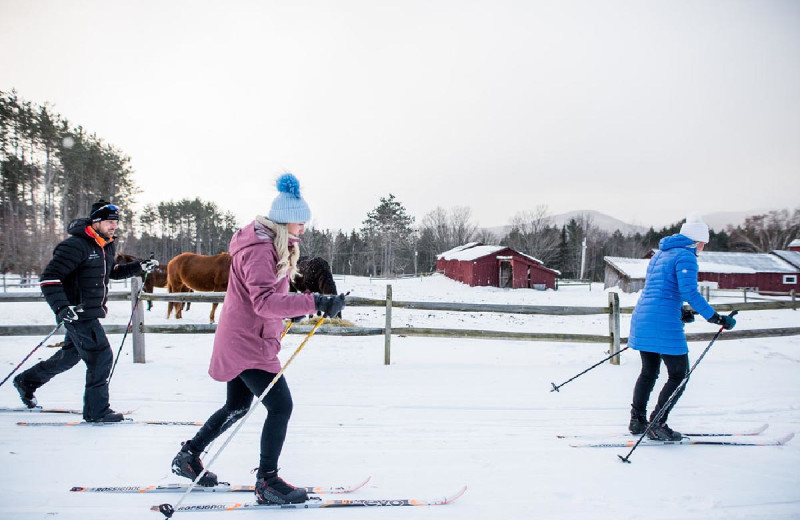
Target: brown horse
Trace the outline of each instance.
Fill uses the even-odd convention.
[[[147,276],[141,275],[140,276],[144,281],[143,291],[152,294],[154,287],[167,288],[167,273],[166,266],[159,265],[155,267],[154,271]],[[142,261],[142,259],[131,255],[123,254],[117,254],[115,261],[118,263],[129,263],[131,262]],[[147,302],[147,311],[151,310],[153,302],[149,300]]]
[[[207,291],[224,292],[227,288],[231,258],[229,254],[225,252],[213,256],[201,255],[187,252],[176,256],[167,264],[167,284],[169,293],[196,291]],[[167,317],[168,319],[174,307],[176,320],[182,318],[183,303],[169,301]],[[218,304],[213,302],[209,318],[210,323],[214,323],[215,312]]]

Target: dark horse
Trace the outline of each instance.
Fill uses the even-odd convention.
[[[311,258],[307,256],[299,257],[297,266],[300,274],[297,278],[290,283],[290,291],[301,293],[306,291],[328,295],[337,295],[337,290],[336,286],[329,263],[323,257],[317,257]],[[335,317],[341,317],[341,313]]]
[[[186,252],[176,256],[167,264],[167,278],[168,292],[173,293],[177,292],[204,291],[225,292],[227,288],[231,259],[230,255],[226,252],[211,256]],[[176,320],[182,318],[183,303],[177,302],[169,302],[167,317],[168,319],[174,307]],[[209,318],[210,323],[214,323],[215,311],[219,303],[213,303]]]
[[[152,294],[154,287],[167,288],[167,271],[166,266],[159,265],[155,267],[154,271],[145,278],[144,274],[140,276],[144,281],[143,291]],[[139,261],[143,260],[128,254],[118,254],[115,260],[119,263],[127,263]],[[147,300],[147,311],[151,310],[153,301]]]

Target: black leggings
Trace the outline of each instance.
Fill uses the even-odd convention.
[[[201,451],[247,413],[254,397],[258,397],[274,378],[275,374],[255,369],[248,369],[227,384],[227,396],[225,405],[217,411],[209,418],[190,442],[190,446],[196,450]],[[263,403],[268,412],[262,429],[259,467],[260,473],[277,470],[279,457],[282,450],[293,405],[290,391],[285,377],[281,377],[265,397]]]
[[[651,418],[664,406],[688,373],[689,365],[688,354],[677,355],[659,354],[650,352],[640,351],[642,366],[641,371],[636,383],[633,394],[632,413],[639,415],[646,415],[647,404],[651,393],[654,387],[660,371],[660,363],[662,359],[668,371],[668,378],[659,395],[658,401]],[[682,395],[685,385],[673,400],[670,406],[662,416],[661,421],[666,422],[667,416]]]

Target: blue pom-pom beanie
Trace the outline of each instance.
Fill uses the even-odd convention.
[[[289,172],[280,176],[277,180],[276,185],[279,193],[272,203],[268,216],[269,220],[274,222],[283,224],[290,223],[305,223],[309,221],[311,216],[310,210],[306,202],[301,195],[299,182],[295,176]]]

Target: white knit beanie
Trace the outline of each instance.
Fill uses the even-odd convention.
[[[681,227],[679,233],[687,237],[696,242],[708,243],[709,239],[709,230],[708,226],[697,213],[692,213],[687,216],[686,221]]]
[[[299,180],[291,173],[287,173],[282,175],[278,178],[276,183],[279,194],[272,203],[268,216],[271,221],[284,224],[289,223],[305,223],[309,221],[311,216],[310,210],[306,202],[300,194]]]

